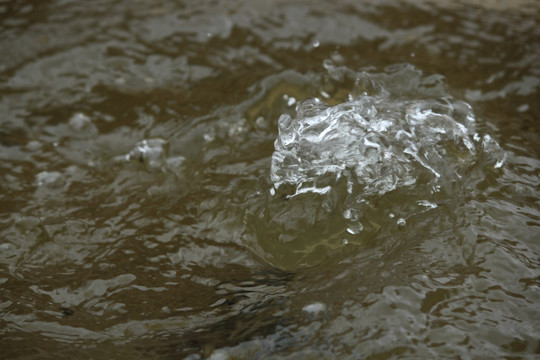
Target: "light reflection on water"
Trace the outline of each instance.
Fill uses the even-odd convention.
[[[111,357],[116,358],[333,358],[402,357],[417,358],[532,357],[540,352],[539,285],[539,117],[540,51],[537,4],[529,2],[485,2],[481,4],[362,2],[240,2],[214,3],[134,2],[0,2],[0,236],[0,347],[5,358]],[[308,192],[292,197],[297,183],[275,189],[270,174],[280,114],[295,116],[295,106],[303,99],[314,96],[333,106],[347,101],[361,89],[371,96],[379,91],[378,83],[357,75],[362,71],[379,79],[394,64],[410,64],[382,87],[399,95],[387,101],[429,101],[443,98],[469,102],[475,117],[475,130],[467,133],[476,148],[471,167],[463,147],[444,148],[454,154],[438,170],[458,177],[434,183],[429,171],[411,174],[436,190],[410,185],[353,199],[354,209],[344,207],[348,184],[317,175],[318,186],[332,190],[322,196]],[[492,169],[499,150],[492,144],[499,144],[506,159],[500,169]],[[490,147],[474,139],[475,133],[491,135]]]

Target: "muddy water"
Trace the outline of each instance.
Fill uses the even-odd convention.
[[[252,1],[54,1],[0,1],[0,351],[5,359],[83,358],[228,359],[309,358],[535,358],[540,352],[540,125],[540,7],[533,1],[424,2],[320,1],[316,2]]]

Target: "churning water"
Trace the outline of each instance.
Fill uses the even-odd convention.
[[[540,125],[540,9],[536,3],[524,1],[446,2],[298,1],[163,2],[125,1],[0,1],[0,355],[7,359],[79,358],[228,359],[536,358],[540,352]]]
[[[271,177],[274,186],[271,190],[272,195],[292,199],[303,207],[306,202],[313,211],[293,215],[286,211],[291,205],[280,203],[277,217],[271,219],[268,231],[277,231],[276,243],[285,238],[292,240],[299,238],[299,229],[327,224],[327,216],[340,213],[344,222],[347,231],[358,241],[365,241],[369,233],[374,233],[388,221],[404,227],[407,218],[438,207],[450,199],[455,200],[461,193],[473,191],[475,186],[489,176],[496,176],[496,170],[503,166],[504,154],[497,143],[487,134],[476,133],[476,121],[470,105],[462,101],[455,101],[444,91],[440,79],[424,78],[421,73],[410,66],[395,66],[388,69],[389,73],[379,74],[358,73],[349,75],[359,84],[352,93],[360,94],[341,104],[331,107],[316,98],[310,98],[298,103],[296,118],[283,114],[278,121],[279,133],[272,158]],[[404,78],[418,86],[412,93],[394,86]],[[353,240],[341,233],[328,234],[320,234],[348,244]],[[280,191],[282,185],[292,185],[294,190],[289,193]],[[347,68],[331,69],[331,72],[348,72]],[[365,85],[375,93],[368,96]]]

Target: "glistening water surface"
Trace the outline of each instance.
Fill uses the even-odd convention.
[[[540,355],[540,6],[535,1],[244,1],[58,0],[38,1],[1,0],[0,13],[0,357],[8,359],[108,358],[121,359],[396,359],[487,358],[532,359]]]

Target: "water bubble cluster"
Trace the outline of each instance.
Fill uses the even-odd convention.
[[[450,197],[456,183],[461,182],[471,169],[479,165],[494,168],[502,166],[504,154],[500,147],[490,136],[477,133],[475,116],[470,105],[463,101],[456,100],[448,95],[435,98],[414,95],[410,96],[386,89],[384,83],[365,73],[359,73],[356,84],[369,85],[370,93],[358,91],[359,95],[350,97],[348,101],[333,107],[316,98],[309,98],[298,103],[296,116],[282,115],[278,122],[279,135],[275,142],[271,167],[272,193],[288,199],[308,193],[323,197],[325,206],[329,209],[335,208],[336,198],[342,209],[343,218],[348,225],[347,231],[353,235],[363,230],[363,226],[359,222],[370,202],[392,192],[401,191],[416,198],[413,203],[424,209],[437,207],[436,203],[428,201],[435,194],[443,191]],[[408,69],[396,72],[399,78],[417,76]],[[404,227],[405,219],[399,219],[398,225]],[[341,192],[337,190],[340,186],[346,190]]]

